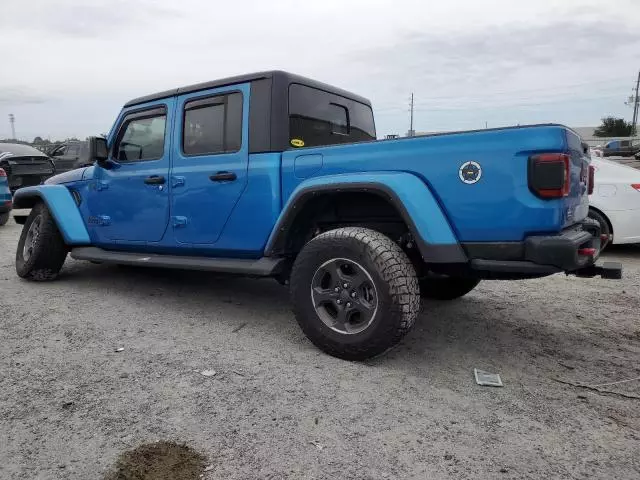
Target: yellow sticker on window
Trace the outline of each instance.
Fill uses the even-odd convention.
[[[304,147],[305,144],[303,140],[295,138],[290,140],[291,145],[295,147]]]

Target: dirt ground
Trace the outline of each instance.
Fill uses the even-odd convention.
[[[605,257],[625,263],[623,281],[556,276],[532,281],[486,282],[460,301],[424,304],[419,322],[401,345],[383,357],[364,363],[350,363],[321,354],[304,337],[290,313],[286,289],[273,281],[229,278],[203,273],[125,269],[67,260],[60,280],[46,284],[21,281],[14,273],[14,255],[20,229],[11,221],[0,232],[0,479],[102,479],[112,471],[122,453],[143,444],[166,440],[185,445],[206,456],[204,479],[389,479],[640,478],[640,400],[559,383],[598,385],[640,377],[640,247],[614,248]],[[474,383],[473,368],[500,373],[505,388],[480,387]],[[598,388],[640,397],[640,380]]]

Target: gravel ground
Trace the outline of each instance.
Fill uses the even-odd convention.
[[[0,230],[0,479],[102,479],[121,453],[143,443],[164,440],[183,442],[207,456],[208,479],[296,479],[591,478],[640,479],[640,400],[561,384],[553,379],[593,385],[640,377],[640,247],[616,248],[605,257],[625,262],[624,280],[578,279],[561,275],[533,281],[485,282],[463,299],[448,303],[425,303],[418,323],[402,344],[384,357],[364,363],[349,363],[321,354],[304,337],[291,315],[286,290],[274,281],[228,278],[204,273],[125,269],[68,260],[59,281],[38,284],[20,280],[15,274],[13,260],[20,227],[11,222]],[[479,387],[473,380],[473,367],[501,373],[505,388]],[[640,397],[639,380],[601,388]],[[215,376],[201,376],[202,370],[215,370]]]

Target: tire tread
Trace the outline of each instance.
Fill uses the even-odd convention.
[[[296,259],[291,276],[291,285],[297,283],[301,265],[305,262],[310,261],[319,251],[344,246],[345,242],[357,241],[361,246],[362,252],[367,253],[383,280],[388,286],[392,301],[388,312],[394,319],[385,335],[378,335],[370,342],[364,345],[338,345],[333,341],[316,334],[300,317],[301,313],[295,306],[296,300],[292,287],[292,299],[298,321],[304,332],[317,347],[334,356],[351,360],[362,360],[381,354],[398,343],[410,330],[414,325],[420,310],[419,284],[414,267],[400,247],[388,237],[377,231],[363,227],[343,227],[322,233],[307,243]]]

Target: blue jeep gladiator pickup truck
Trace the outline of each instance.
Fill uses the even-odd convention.
[[[18,276],[34,280],[52,280],[58,275],[68,253],[74,258],[93,262],[204,270],[274,278],[289,286],[295,317],[309,339],[328,354],[347,359],[360,360],[382,353],[399,342],[415,323],[421,298],[452,299],[465,295],[483,279],[527,279],[563,272],[584,276],[621,277],[620,264],[595,265],[600,245],[599,225],[588,218],[588,194],[593,185],[587,150],[576,133],[560,124],[476,131],[377,141],[371,103],[360,96],[286,72],[272,71],[230,78],[170,90],[132,100],[125,105],[106,138],[91,137],[89,146],[94,165],[54,176],[41,185],[16,191],[14,208],[32,208],[30,216],[15,218],[24,224],[15,259]]]

